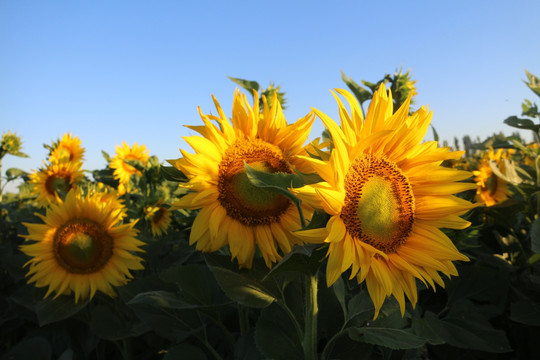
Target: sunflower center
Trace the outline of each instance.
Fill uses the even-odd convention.
[[[56,230],[53,240],[53,246],[55,257],[59,264],[66,270],[71,273],[88,274],[99,270],[104,267],[112,256],[113,240],[111,236],[98,224],[88,219],[73,219],[60,227]]]
[[[412,228],[414,220],[414,196],[408,180],[395,163],[369,155],[362,155],[354,160],[345,178],[345,189],[346,193],[344,206],[341,216],[349,233],[356,239],[363,241],[386,253],[395,252],[406,240]]]
[[[219,165],[219,173],[218,188],[219,194],[218,199],[229,216],[248,226],[254,226],[278,222],[280,217],[292,204],[289,199],[272,191],[254,186],[249,180],[245,171],[244,161],[257,170],[269,173],[288,173],[292,172],[282,152],[278,147],[258,139],[254,140],[242,140],[237,142],[226,151]]]
[[[488,190],[490,194],[490,195],[494,195],[497,191],[498,183],[498,179],[496,175],[495,174],[491,174],[487,179],[486,184],[486,190]]]
[[[67,192],[72,188],[70,183],[71,177],[66,174],[56,174],[48,177],[45,182],[45,187],[48,193],[52,195]]]

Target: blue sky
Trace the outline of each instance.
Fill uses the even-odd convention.
[[[181,137],[192,134],[183,124],[200,124],[197,105],[206,113],[215,112],[210,95],[215,95],[229,115],[235,86],[226,76],[256,80],[264,87],[271,81],[282,86],[288,98],[287,119],[291,123],[315,107],[337,118],[337,109],[329,89],[345,87],[341,79],[341,69],[358,82],[363,79],[375,81],[401,67],[412,71],[418,90],[416,105],[428,105],[434,113],[433,124],[444,140],[467,135],[484,138],[497,131],[512,132],[502,121],[510,115],[519,115],[523,98],[536,99],[523,83],[525,68],[540,77],[540,24],[536,19],[540,6],[539,1],[384,1],[244,1],[45,1],[3,0],[0,6],[0,131],[14,130],[23,140],[23,149],[31,158],[23,159],[6,156],[1,168],[18,167],[27,171],[40,167],[47,153],[43,146],[69,132],[80,137],[86,150],[85,170],[105,168],[101,150],[114,154],[116,145],[122,142],[143,144],[162,161],[179,157],[178,148],[188,148]],[[317,121],[312,138],[321,133],[322,125]]]

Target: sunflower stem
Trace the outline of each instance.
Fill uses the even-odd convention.
[[[239,306],[238,313],[239,317],[240,331],[242,335],[247,333],[249,329],[249,308],[241,305],[237,305]]]
[[[317,291],[318,282],[317,279],[317,273],[316,273],[306,277],[305,288],[306,309],[305,318],[304,338],[302,343],[304,354],[306,360],[318,360],[317,345],[317,320],[318,314]]]

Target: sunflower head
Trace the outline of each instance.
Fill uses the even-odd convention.
[[[65,200],[51,205],[44,216],[39,215],[45,224],[22,223],[28,228],[28,235],[23,235],[30,242],[20,246],[21,251],[32,258],[24,265],[29,267],[27,283],[34,283],[38,287],[48,287],[45,298],[54,292],[55,298],[62,294],[74,293],[75,301],[93,298],[98,290],[110,296],[115,296],[113,287],[123,285],[131,279],[130,271],[142,269],[142,259],[132,253],[142,251],[140,247],[145,244],[135,238],[137,232],[133,223],[123,225],[119,223],[122,217],[120,209],[111,208],[98,193],[83,196],[77,190],[70,190]]]
[[[64,161],[69,162],[81,162],[83,161],[85,149],[81,147],[81,141],[79,137],[75,137],[70,133],[65,133],[62,138],[54,143],[53,144],[49,158],[49,162],[60,162]]]
[[[16,133],[11,133],[9,130],[7,133],[3,133],[0,142],[0,159],[4,157],[7,153],[8,154],[21,157],[28,157],[28,155],[22,153],[22,142],[19,136],[16,135]]]
[[[219,116],[201,114],[204,126],[189,126],[203,136],[185,137],[186,142],[195,150],[195,155],[181,150],[183,157],[169,162],[185,174],[189,180],[183,187],[192,191],[173,204],[173,208],[201,209],[194,222],[190,236],[190,244],[196,244],[196,249],[207,252],[214,251],[228,244],[233,259],[237,259],[241,267],[250,268],[257,246],[269,267],[291,249],[294,244],[300,242],[292,232],[301,227],[297,209],[289,199],[272,191],[254,186],[248,179],[245,168],[245,163],[260,171],[271,173],[293,173],[291,166],[302,167],[299,155],[304,153],[303,146],[310,130],[313,119],[311,114],[290,125],[286,121],[276,94],[269,102],[263,96],[263,108],[260,112],[258,100],[252,108],[245,95],[235,91],[231,120],[226,117],[218,102],[214,99]],[[256,92],[254,98],[259,99]]]
[[[120,183],[124,185],[128,184],[131,177],[134,174],[141,176],[141,172],[131,165],[126,162],[131,160],[138,161],[145,165],[147,164],[149,157],[148,150],[144,144],[139,146],[136,142],[131,148],[126,142],[122,142],[122,146],[116,146],[116,154],[109,164],[110,168],[114,169],[113,175]]]
[[[84,176],[80,168],[80,162],[63,161],[47,164],[39,170],[30,174],[30,183],[33,184],[33,188],[32,192],[37,195],[37,200],[43,207],[51,203],[58,202],[61,196],[67,194],[68,191],[75,187]]]
[[[488,151],[484,155],[480,162],[478,170],[472,172],[475,176],[474,181],[476,182],[477,186],[476,200],[488,206],[493,206],[509,198],[510,192],[507,182],[496,175],[493,171],[491,165],[492,162],[498,166],[504,167],[503,159],[508,159],[514,153],[500,149],[496,150],[495,152],[491,146]]]
[[[160,204],[157,204],[153,206],[146,206],[144,210],[145,215],[145,219],[150,223],[152,234],[157,237],[161,236],[164,234],[166,234],[169,227],[172,219],[170,210]]]
[[[463,152],[451,152],[446,148],[439,148],[436,142],[421,142],[427,132],[432,114],[423,107],[409,116],[410,94],[401,107],[394,112],[391,93],[382,84],[374,95],[364,120],[359,103],[352,94],[344,90],[335,90],[346,99],[351,110],[347,110],[340,97],[335,94],[341,119],[341,126],[322,112],[314,110],[327,128],[333,144],[328,161],[321,158],[304,158],[324,181],[292,190],[300,198],[316,208],[324,210],[331,216],[325,228],[301,231],[297,234],[306,240],[329,243],[326,279],[329,287],[345,272],[350,271],[350,278],[356,278],[359,283],[365,281],[370,295],[375,305],[376,318],[386,297],[395,296],[403,314],[405,310],[405,295],[415,306],[417,299],[416,278],[432,287],[445,285],[439,273],[449,276],[458,274],[452,261],[469,259],[459,252],[440,228],[462,229],[470,224],[459,217],[475,205],[452,195],[473,188],[474,184],[458,182],[472,176],[469,172],[441,166],[442,161],[461,158]]]

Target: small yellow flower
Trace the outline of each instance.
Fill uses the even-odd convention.
[[[170,210],[158,204],[154,206],[148,206],[144,208],[146,220],[150,223],[151,227],[152,234],[157,237],[167,233],[169,227],[172,219]]]
[[[82,162],[84,157],[85,150],[81,146],[81,140],[77,137],[73,137],[72,133],[67,133],[63,135],[63,136],[54,147],[49,157],[49,162],[58,162],[62,161],[69,162]]]
[[[122,141],[122,146],[116,146],[116,156],[110,161],[110,167],[114,170],[113,175],[122,185],[128,184],[132,175],[136,174],[141,177],[141,172],[134,167],[126,163],[125,160],[138,160],[145,164],[147,164],[149,158],[148,151],[145,145],[139,145],[136,143],[130,148],[128,144]]]
[[[74,188],[77,184],[84,176],[80,168],[81,162],[60,161],[44,165],[46,166],[37,171],[30,174],[30,183],[34,184],[32,192],[37,195],[37,200],[43,207],[51,203],[58,202],[61,193],[67,193],[70,189]]]
[[[502,149],[498,149],[495,153],[492,147],[490,147],[489,151],[484,155],[477,170],[472,172],[475,176],[474,180],[477,185],[477,191],[476,200],[488,206],[493,206],[507,199],[510,194],[507,182],[496,175],[492,170],[490,165],[490,161],[495,161],[498,166],[502,166],[501,159],[509,159],[509,156],[512,155],[515,150],[511,149],[513,151],[505,151]]]
[[[134,227],[135,223],[120,224],[122,210],[109,206],[99,194],[81,196],[76,190],[70,190],[64,201],[52,205],[48,208],[45,216],[38,214],[45,224],[22,223],[28,230],[28,235],[22,236],[33,243],[20,245],[21,251],[32,258],[24,265],[29,267],[27,283],[35,283],[36,287],[48,287],[45,297],[55,292],[55,298],[62,294],[75,293],[75,302],[93,297],[98,290],[110,296],[115,296],[114,286],[125,285],[132,277],[129,271],[143,269],[142,259],[131,252],[142,252],[141,246],[145,244],[136,239],[137,231]]]

